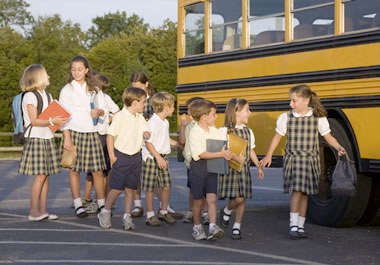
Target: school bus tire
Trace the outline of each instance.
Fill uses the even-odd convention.
[[[372,187],[368,204],[366,209],[362,217],[357,224],[360,225],[375,226],[379,226],[380,224],[380,180],[378,176],[373,175],[372,178]]]
[[[307,215],[309,220],[316,224],[326,226],[336,227],[353,226],[359,221],[366,209],[368,202],[371,188],[372,180],[369,176],[358,174],[357,187],[357,192],[354,198],[335,196],[330,192],[331,178],[337,159],[337,152],[331,147],[327,143],[323,138],[320,138],[321,154],[321,174],[319,184],[319,192],[317,195],[309,196],[308,205],[308,210]],[[353,147],[345,130],[341,123],[335,119],[329,119],[331,133],[340,143],[346,150],[349,156],[353,159]]]

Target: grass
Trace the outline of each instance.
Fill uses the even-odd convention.
[[[22,152],[1,152],[0,155],[0,159],[20,159],[21,157]]]

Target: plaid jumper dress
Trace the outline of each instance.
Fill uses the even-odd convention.
[[[284,183],[284,193],[288,193],[294,191],[304,192],[308,195],[314,195],[318,193],[318,187],[320,171],[319,142],[318,118],[313,116],[307,117],[294,117],[291,112],[288,112],[287,133],[287,139],[285,151],[283,167]]]
[[[252,198],[252,187],[251,183],[250,162],[251,139],[250,130],[247,126],[240,129],[236,128],[233,131],[233,132],[247,141],[246,155],[246,159],[241,171],[239,172],[229,167],[230,173],[227,175],[219,175],[219,194],[218,198],[220,199],[244,197],[245,198]]]

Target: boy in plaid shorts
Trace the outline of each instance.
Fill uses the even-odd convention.
[[[133,223],[131,214],[133,202],[133,194],[138,186],[141,173],[141,169],[142,165],[140,152],[143,145],[144,140],[149,139],[151,134],[149,128],[145,119],[141,113],[143,110],[146,97],[146,93],[142,88],[130,87],[124,90],[122,97],[125,107],[114,116],[112,123],[107,132],[107,147],[110,159],[111,171],[111,176],[109,184],[110,192],[108,193],[105,205],[98,215],[99,223],[102,228],[111,228],[111,208],[118,196],[125,190],[125,213],[122,219],[124,230],[130,230],[136,229]]]
[[[142,173],[142,188],[146,193],[146,200],[147,214],[146,225],[159,226],[161,223],[159,219],[163,220],[170,224],[175,223],[175,219],[168,213],[168,203],[170,195],[171,183],[169,168],[169,162],[167,156],[171,151],[170,145],[176,146],[177,142],[169,138],[169,123],[166,118],[173,115],[175,97],[167,92],[159,92],[152,96],[152,105],[154,113],[147,123],[152,133],[151,137],[145,144],[142,151],[143,166]],[[155,215],[154,210],[154,195],[155,191],[158,187],[162,189],[161,204],[161,208],[158,213],[158,219]]]

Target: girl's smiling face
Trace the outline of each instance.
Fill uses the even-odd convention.
[[[71,66],[71,73],[74,80],[81,84],[85,83],[85,79],[87,72],[90,70],[84,66],[86,65],[79,61],[74,61]]]
[[[248,122],[249,117],[251,113],[250,109],[249,108],[249,104],[246,104],[240,111],[236,111],[235,113],[236,117],[236,125],[247,124]]]
[[[309,105],[310,99],[298,96],[297,93],[294,92],[289,94],[290,102],[290,104],[289,104],[293,111],[294,111],[299,114],[304,115],[309,111]]]

